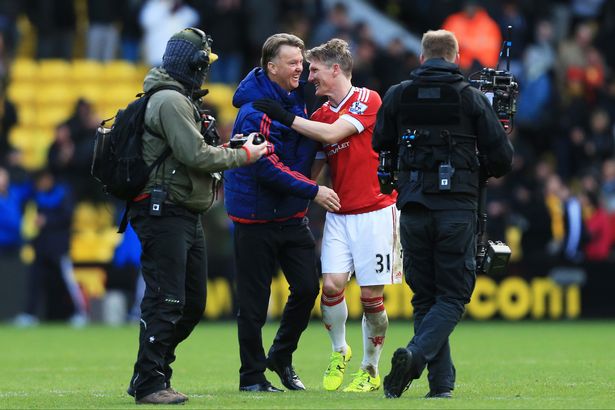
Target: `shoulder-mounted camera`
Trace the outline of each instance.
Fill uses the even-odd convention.
[[[518,83],[510,71],[510,49],[512,45],[511,36],[512,27],[508,25],[507,36],[508,38],[503,42],[496,68],[490,68],[486,67],[476,72],[471,74],[468,78],[469,83],[483,93],[490,101],[493,108],[497,115],[499,120],[506,132],[511,132],[513,127],[513,122],[516,111],[516,101],[518,94]],[[499,70],[501,59],[504,54],[506,55],[506,70]]]

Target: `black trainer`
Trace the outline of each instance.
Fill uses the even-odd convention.
[[[425,398],[427,399],[432,398],[451,399],[452,397],[452,391],[448,390],[444,390],[446,391],[431,391],[426,394]]]
[[[251,385],[244,385],[239,387],[239,391],[254,392],[268,392],[273,393],[284,392],[284,391],[275,387],[269,382],[263,382]]]
[[[384,393],[386,398],[399,398],[404,391],[408,388],[412,380],[412,373],[413,355],[407,348],[398,348],[394,353],[391,362],[391,371],[384,379],[383,383]]]
[[[306,390],[304,385],[296,373],[292,365],[281,366],[273,360],[267,359],[267,365],[268,369],[274,372],[279,376],[282,383],[287,389],[292,390]]]

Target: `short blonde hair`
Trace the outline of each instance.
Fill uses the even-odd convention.
[[[309,62],[316,61],[320,62],[330,67],[334,64],[338,64],[342,72],[347,78],[351,78],[353,65],[353,58],[347,42],[338,38],[334,38],[321,45],[308,50],[306,54],[306,58]]]
[[[450,62],[454,62],[459,51],[458,41],[452,32],[445,30],[429,30],[423,34],[421,45],[422,47],[422,54],[425,60],[433,58],[443,58]]]
[[[280,48],[284,45],[300,48],[302,54],[304,53],[305,47],[303,40],[293,34],[283,33],[279,33],[270,36],[263,45],[260,64],[263,69],[267,70],[267,64],[279,55]]]

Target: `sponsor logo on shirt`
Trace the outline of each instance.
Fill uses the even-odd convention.
[[[347,141],[340,144],[337,143],[329,145],[326,153],[328,157],[329,156],[332,156],[336,154],[341,150],[348,148],[350,144],[350,141]]]
[[[367,109],[367,105],[359,101],[354,101],[351,105],[349,109],[349,112],[354,114],[359,115],[363,114],[366,110]]]

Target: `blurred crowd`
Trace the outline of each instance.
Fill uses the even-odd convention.
[[[453,31],[459,39],[462,71],[467,75],[486,67],[495,67],[508,26],[512,26],[510,69],[521,86],[511,138],[516,149],[513,173],[488,185],[488,232],[490,239],[507,241],[513,249],[513,272],[529,275],[544,275],[555,265],[579,265],[589,261],[615,261],[615,48],[608,42],[615,38],[615,2],[604,0],[482,0],[439,0],[435,1],[369,0],[372,7],[419,39],[425,30],[443,28]],[[26,203],[38,201],[39,217],[49,202],[63,210],[36,219],[39,235],[54,229],[51,242],[38,240],[37,259],[46,254],[46,247],[65,245],[55,251],[67,255],[71,224],[66,214],[75,203],[110,201],[89,176],[92,135],[100,120],[87,100],[79,100],[72,116],[57,126],[45,169],[32,173],[20,167],[20,152],[9,143],[9,135],[20,115],[6,94],[12,62],[19,52],[22,36],[20,21],[26,17],[35,34],[35,46],[29,57],[36,59],[58,58],[63,59],[85,58],[104,62],[117,59],[159,66],[167,39],[175,32],[187,26],[198,26],[214,38],[213,49],[221,58],[212,66],[208,82],[235,86],[259,60],[263,41],[275,32],[295,33],[311,47],[338,36],[350,43],[354,57],[353,84],[377,90],[382,96],[390,86],[407,78],[410,71],[419,65],[416,50],[408,50],[400,38],[393,38],[386,44],[377,43],[373,33],[380,29],[372,20],[352,17],[352,1],[298,0],[0,0],[0,267],[14,267],[24,241],[21,223]],[[205,218],[208,236],[227,239],[212,241],[208,249],[211,275],[233,277],[230,224],[219,205]],[[138,242],[127,240],[120,254],[138,264]],[[322,233],[323,212],[315,207],[310,212],[315,235]],[[109,208],[121,210],[121,204],[111,204]]]

